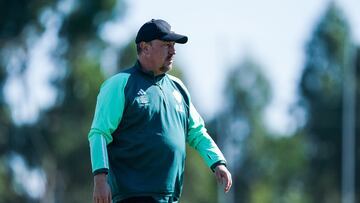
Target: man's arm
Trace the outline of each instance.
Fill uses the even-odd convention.
[[[121,120],[125,103],[124,89],[127,82],[128,76],[127,74],[118,74],[108,80],[102,85],[97,101],[94,117],[88,137],[90,145],[90,153],[92,166],[92,170],[94,177],[94,185],[93,200],[97,203],[111,203],[111,191],[106,179],[109,168],[109,163],[107,151],[107,144],[112,143],[112,134],[118,126]]]
[[[188,144],[199,152],[201,156],[205,161],[208,166],[214,171],[215,167],[218,165],[226,165],[226,161],[222,153],[216,144],[207,132],[203,120],[195,108],[192,103],[190,103],[189,112],[190,110],[188,126],[188,134],[186,140]]]
[[[108,168],[109,168],[107,152],[107,144],[112,143],[112,134],[117,128],[121,120],[125,104],[125,100],[124,89],[126,85],[129,75],[121,73],[116,75],[104,82],[97,97],[97,101],[93,120],[90,131],[88,135],[88,139],[90,144],[91,157],[92,165],[92,172],[95,174],[101,172],[107,172]]]
[[[219,184],[224,184],[224,191],[227,192],[231,189],[232,181],[231,175],[226,166],[226,161],[222,153],[216,144],[213,140],[209,135],[204,125],[204,121],[203,120],[194,107],[191,102],[189,110],[190,111],[189,122],[189,128],[187,138],[188,144],[198,151],[207,164],[215,173],[216,178]]]
[[[192,147],[197,150],[206,163],[211,169],[214,172],[219,183],[225,183],[225,192],[229,191],[232,183],[231,176],[230,172],[226,169],[226,161],[223,155],[220,150],[212,139],[208,134],[204,124],[203,120],[196,110],[191,101],[189,92],[181,80],[173,76],[169,75],[169,76],[175,83],[181,92],[183,94],[185,101],[189,108],[188,131],[186,138],[187,143]]]

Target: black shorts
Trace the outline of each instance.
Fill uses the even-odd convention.
[[[128,198],[117,203],[156,203],[158,202],[151,197],[149,196],[145,196],[143,197],[134,197]]]

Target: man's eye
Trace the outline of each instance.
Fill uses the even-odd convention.
[[[168,44],[167,42],[165,46],[170,47],[174,46],[174,44],[170,42]]]

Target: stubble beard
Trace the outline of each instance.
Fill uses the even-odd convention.
[[[163,65],[160,69],[161,72],[165,73],[171,70],[172,69],[172,65],[171,64],[169,65]]]

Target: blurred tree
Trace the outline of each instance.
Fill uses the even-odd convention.
[[[39,146],[39,153],[43,155],[42,164],[46,170],[48,178],[48,183],[54,190],[54,196],[57,202],[90,202],[92,197],[92,178],[90,164],[88,143],[86,136],[89,130],[93,116],[93,110],[95,106],[98,89],[104,79],[98,62],[89,58],[81,57],[76,61],[77,66],[65,81],[63,102],[46,112],[38,124],[41,131],[39,135],[45,143],[44,146]],[[46,195],[45,198],[54,198]]]
[[[38,122],[21,124],[11,128],[12,122],[5,116],[9,114],[3,106],[3,95],[0,104],[1,118],[0,129],[0,144],[1,148],[0,163],[0,202],[44,202],[48,203],[59,202],[90,202],[92,189],[92,175],[91,175],[87,134],[90,127],[99,86],[104,79],[103,73],[100,69],[101,50],[107,45],[100,37],[98,32],[105,23],[114,20],[119,20],[123,15],[126,7],[123,0],[62,1],[23,0],[1,1],[0,24],[0,62],[1,66],[0,83],[4,85],[5,77],[5,69],[20,79],[26,93],[32,87],[27,80],[28,70],[31,66],[32,52],[37,44],[41,44],[42,39],[47,40],[44,45],[49,47],[45,58],[38,58],[34,60],[52,61],[47,64],[43,62],[42,70],[47,70],[45,65],[54,65],[56,73],[51,80],[51,86],[55,88],[56,94],[55,105],[48,108],[42,109]],[[46,186],[43,196],[34,196],[25,181],[19,179],[19,175],[13,167],[14,157],[18,158],[24,162],[25,170],[45,174]],[[29,100],[27,94],[22,96],[25,102]],[[27,104],[31,108],[31,103]]]
[[[5,82],[6,76],[5,70],[1,65],[0,67],[0,113],[0,156],[4,154],[7,150],[6,149],[7,138],[9,123],[9,116],[7,112],[6,113],[6,109],[3,91],[3,86]]]
[[[233,175],[234,184],[231,193],[220,198],[220,202],[232,203],[247,202],[261,203],[266,202],[306,202],[306,198],[303,194],[303,187],[301,179],[304,175],[302,171],[305,159],[303,140],[300,133],[295,135],[288,135],[288,137],[280,137],[269,133],[266,128],[262,119],[264,110],[271,98],[271,92],[270,85],[268,81],[261,71],[261,67],[250,58],[246,58],[242,63],[235,67],[233,71],[229,73],[225,91],[225,98],[224,111],[219,114],[209,125],[209,130],[216,138],[220,146],[224,151],[225,155],[228,160],[229,167]],[[223,193],[219,192],[220,197]]]
[[[34,0],[14,0],[12,1],[0,1],[0,39],[4,40],[6,39],[15,40],[23,32],[24,28],[30,24],[34,25],[38,22],[33,18],[36,18],[41,8],[46,5],[46,1]],[[5,41],[0,41],[2,45]]]
[[[262,124],[261,115],[265,105],[269,102],[271,95],[268,81],[261,73],[260,66],[253,61],[249,56],[242,63],[237,66],[229,73],[225,89],[225,104],[222,112],[210,123],[209,130],[216,138],[217,142],[224,151],[224,155],[228,159],[230,171],[232,172],[234,183],[232,190],[232,194],[228,196],[225,202],[241,202],[239,201],[250,202],[249,196],[246,197],[250,192],[249,184],[243,181],[244,172],[249,171],[246,167],[243,172],[242,166],[247,156],[246,142],[254,136],[258,136],[263,137],[265,132]]]
[[[12,182],[10,174],[10,169],[8,166],[8,155],[10,147],[8,146],[10,134],[13,128],[10,117],[9,110],[6,106],[3,91],[3,86],[5,82],[6,77],[6,73],[4,68],[0,64],[0,198],[0,202],[13,203],[19,202],[20,200],[19,198],[15,198],[16,194],[11,185]]]
[[[118,67],[117,65],[118,71],[119,71],[125,68],[128,68],[134,65],[137,59],[137,54],[135,40],[130,40],[129,43],[124,46],[121,50],[119,56],[118,63]]]
[[[360,150],[359,145],[360,147],[360,141],[359,137],[360,133],[360,47],[357,47],[356,52],[355,68],[356,74],[356,84],[355,88],[356,96],[356,112],[355,117],[356,115],[355,121],[356,119],[355,128],[356,126],[355,133],[355,161],[355,178],[356,176],[355,183],[355,201],[359,201],[360,199],[360,176],[359,172],[360,166]]]
[[[343,89],[346,84],[343,79],[345,66],[351,64],[349,60],[355,59],[348,55],[353,47],[351,40],[349,26],[343,14],[336,4],[332,2],[329,5],[324,15],[315,29],[311,38],[306,47],[306,58],[305,65],[300,83],[301,99],[300,103],[306,109],[307,121],[305,127],[308,151],[309,164],[307,168],[306,188],[311,197],[311,202],[340,202],[341,194],[341,169],[342,139]],[[357,126],[360,124],[358,119]]]
[[[216,180],[214,175],[212,171],[208,168],[203,160],[200,156],[195,150],[188,146],[187,145],[186,154],[187,152],[184,180],[183,192],[180,203],[217,203],[216,186]]]

